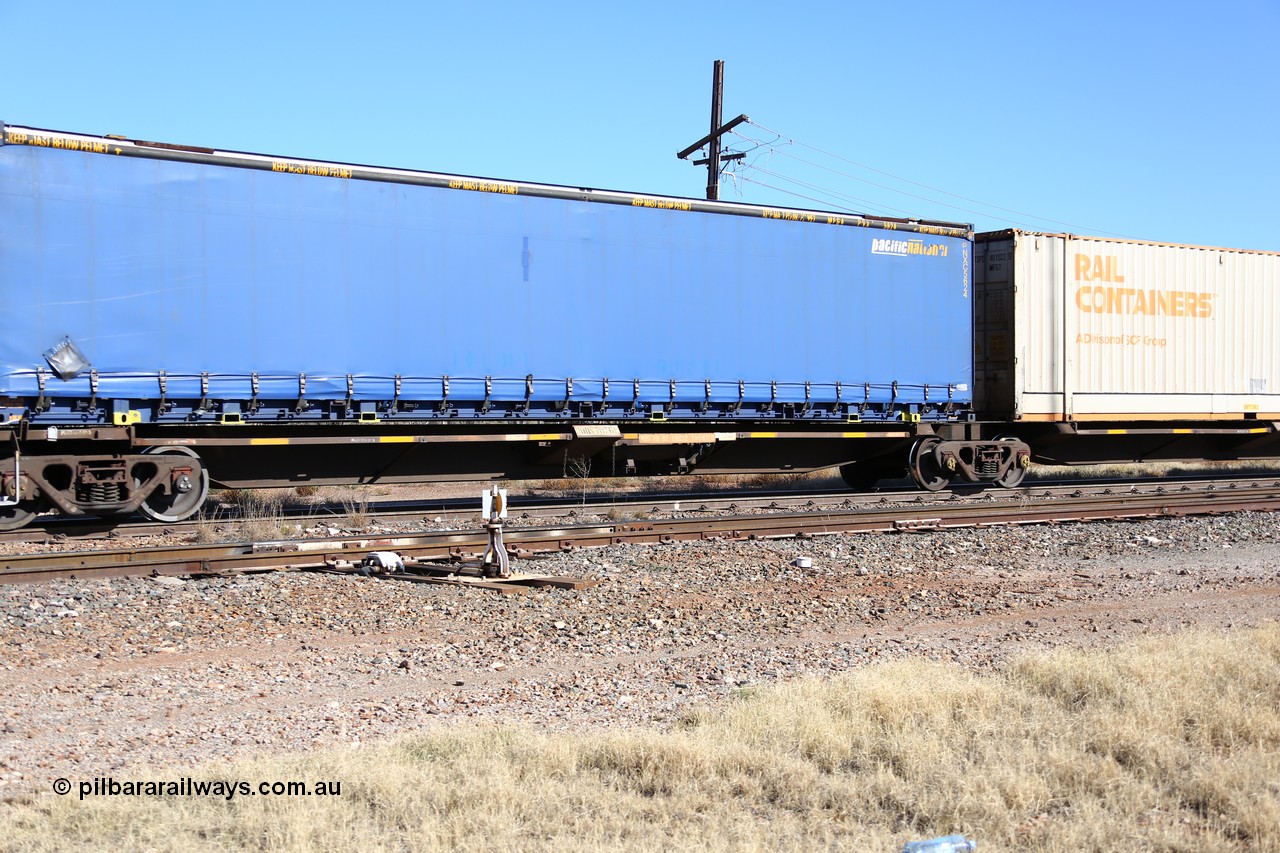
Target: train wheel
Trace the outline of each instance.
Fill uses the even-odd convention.
[[[1001,487],[1010,489],[1018,487],[1025,477],[1027,469],[1014,465],[1003,475],[994,480],[995,484]]]
[[[909,469],[913,478],[921,488],[931,491],[939,491],[949,483],[949,478],[936,464],[932,450],[941,443],[939,438],[929,437],[918,440],[912,447],[909,457]]]
[[[174,486],[172,492],[167,494],[158,488],[145,499],[139,508],[140,512],[146,517],[159,522],[177,522],[185,520],[199,511],[208,495],[209,487],[209,477],[207,469],[201,466],[199,475],[189,478],[181,478]],[[198,460],[197,454],[188,448],[180,446],[150,447],[143,454],[185,455]]]
[[[22,501],[16,504],[0,506],[0,531],[6,531],[17,530],[25,526],[37,515],[41,508],[37,501]]]
[[[1008,469],[1003,475],[995,479],[994,482],[997,486],[1010,489],[1018,487],[1024,479],[1027,473],[1027,469],[1016,464],[1015,460],[1015,464]],[[1015,438],[1008,438],[1004,436],[999,436],[996,441],[1019,441]]]

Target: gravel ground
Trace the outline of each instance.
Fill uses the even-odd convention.
[[[56,777],[88,779],[142,764],[170,766],[336,743],[356,743],[478,719],[526,721],[544,727],[662,725],[692,705],[717,705],[742,687],[810,675],[826,676],[904,654],[947,659],[981,670],[1025,650],[1104,643],[1191,627],[1240,628],[1280,619],[1280,515],[1248,513],[1222,517],[733,543],[620,546],[516,564],[517,571],[599,578],[599,585],[582,591],[539,590],[525,596],[334,575],[276,574],[224,579],[117,579],[0,587],[0,684],[6,699],[0,715],[0,799],[46,790]],[[801,555],[812,558],[811,569],[791,565]]]

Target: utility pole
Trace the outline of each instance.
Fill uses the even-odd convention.
[[[709,154],[708,158],[692,161],[693,165],[707,165],[708,171],[706,194],[707,200],[718,200],[721,163],[742,159],[746,154],[721,155],[721,137],[739,124],[749,120],[745,114],[740,115],[726,124],[722,124],[722,107],[724,64],[723,60],[715,60],[713,68],[712,97],[710,132],[696,142],[676,154],[679,159],[686,159],[695,151],[709,144]]]
[[[722,60],[716,60],[713,65],[712,100],[709,135],[711,139],[708,163],[708,182],[706,190],[708,200],[716,200],[720,197],[718,191],[721,157],[721,138],[718,132],[722,123],[723,78],[724,64]]]

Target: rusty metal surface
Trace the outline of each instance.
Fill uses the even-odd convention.
[[[1050,500],[1033,500],[1025,495],[1001,500],[926,502],[871,507],[826,507],[803,511],[509,529],[506,535],[507,548],[516,560],[538,553],[629,543],[662,543],[686,540],[730,540],[815,536],[853,532],[906,532],[953,528],[1280,510],[1280,483],[1261,485],[1093,495],[1075,494]],[[321,569],[357,562],[369,551],[391,551],[417,561],[457,561],[477,559],[488,543],[487,532],[479,530],[432,532],[380,537],[352,536],[252,544],[187,546],[48,554],[0,558],[0,582],[19,582],[45,579],[161,575],[235,574],[248,571]]]
[[[873,492],[851,492],[846,489],[761,489],[589,495],[585,505],[579,495],[561,498],[513,498],[510,504],[511,516],[522,524],[534,520],[613,514],[722,513],[738,511],[831,508],[848,508],[873,504],[887,505],[908,504],[923,500],[940,501],[1006,499],[1048,499],[1077,492],[1092,494],[1165,492],[1175,490],[1202,491],[1271,485],[1280,487],[1280,476],[1252,472],[1213,480],[1183,476],[1131,479],[1120,482],[1069,480],[1038,481],[1013,489],[999,489],[986,485],[955,484],[950,490],[926,494],[914,487],[889,487]],[[0,542],[49,542],[112,539],[168,534],[193,534],[208,521],[169,523],[58,517],[44,517],[17,531],[0,532]],[[479,503],[473,498],[464,499],[372,502],[366,511],[378,524],[425,518],[457,525],[480,523]],[[342,505],[283,508],[284,518],[327,525],[341,520]],[[232,512],[218,518],[219,522],[233,523],[240,519]]]

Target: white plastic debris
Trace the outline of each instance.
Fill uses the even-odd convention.
[[[368,568],[376,568],[385,571],[402,571],[404,567],[400,555],[394,552],[376,551],[368,554],[362,561],[362,565]]]

